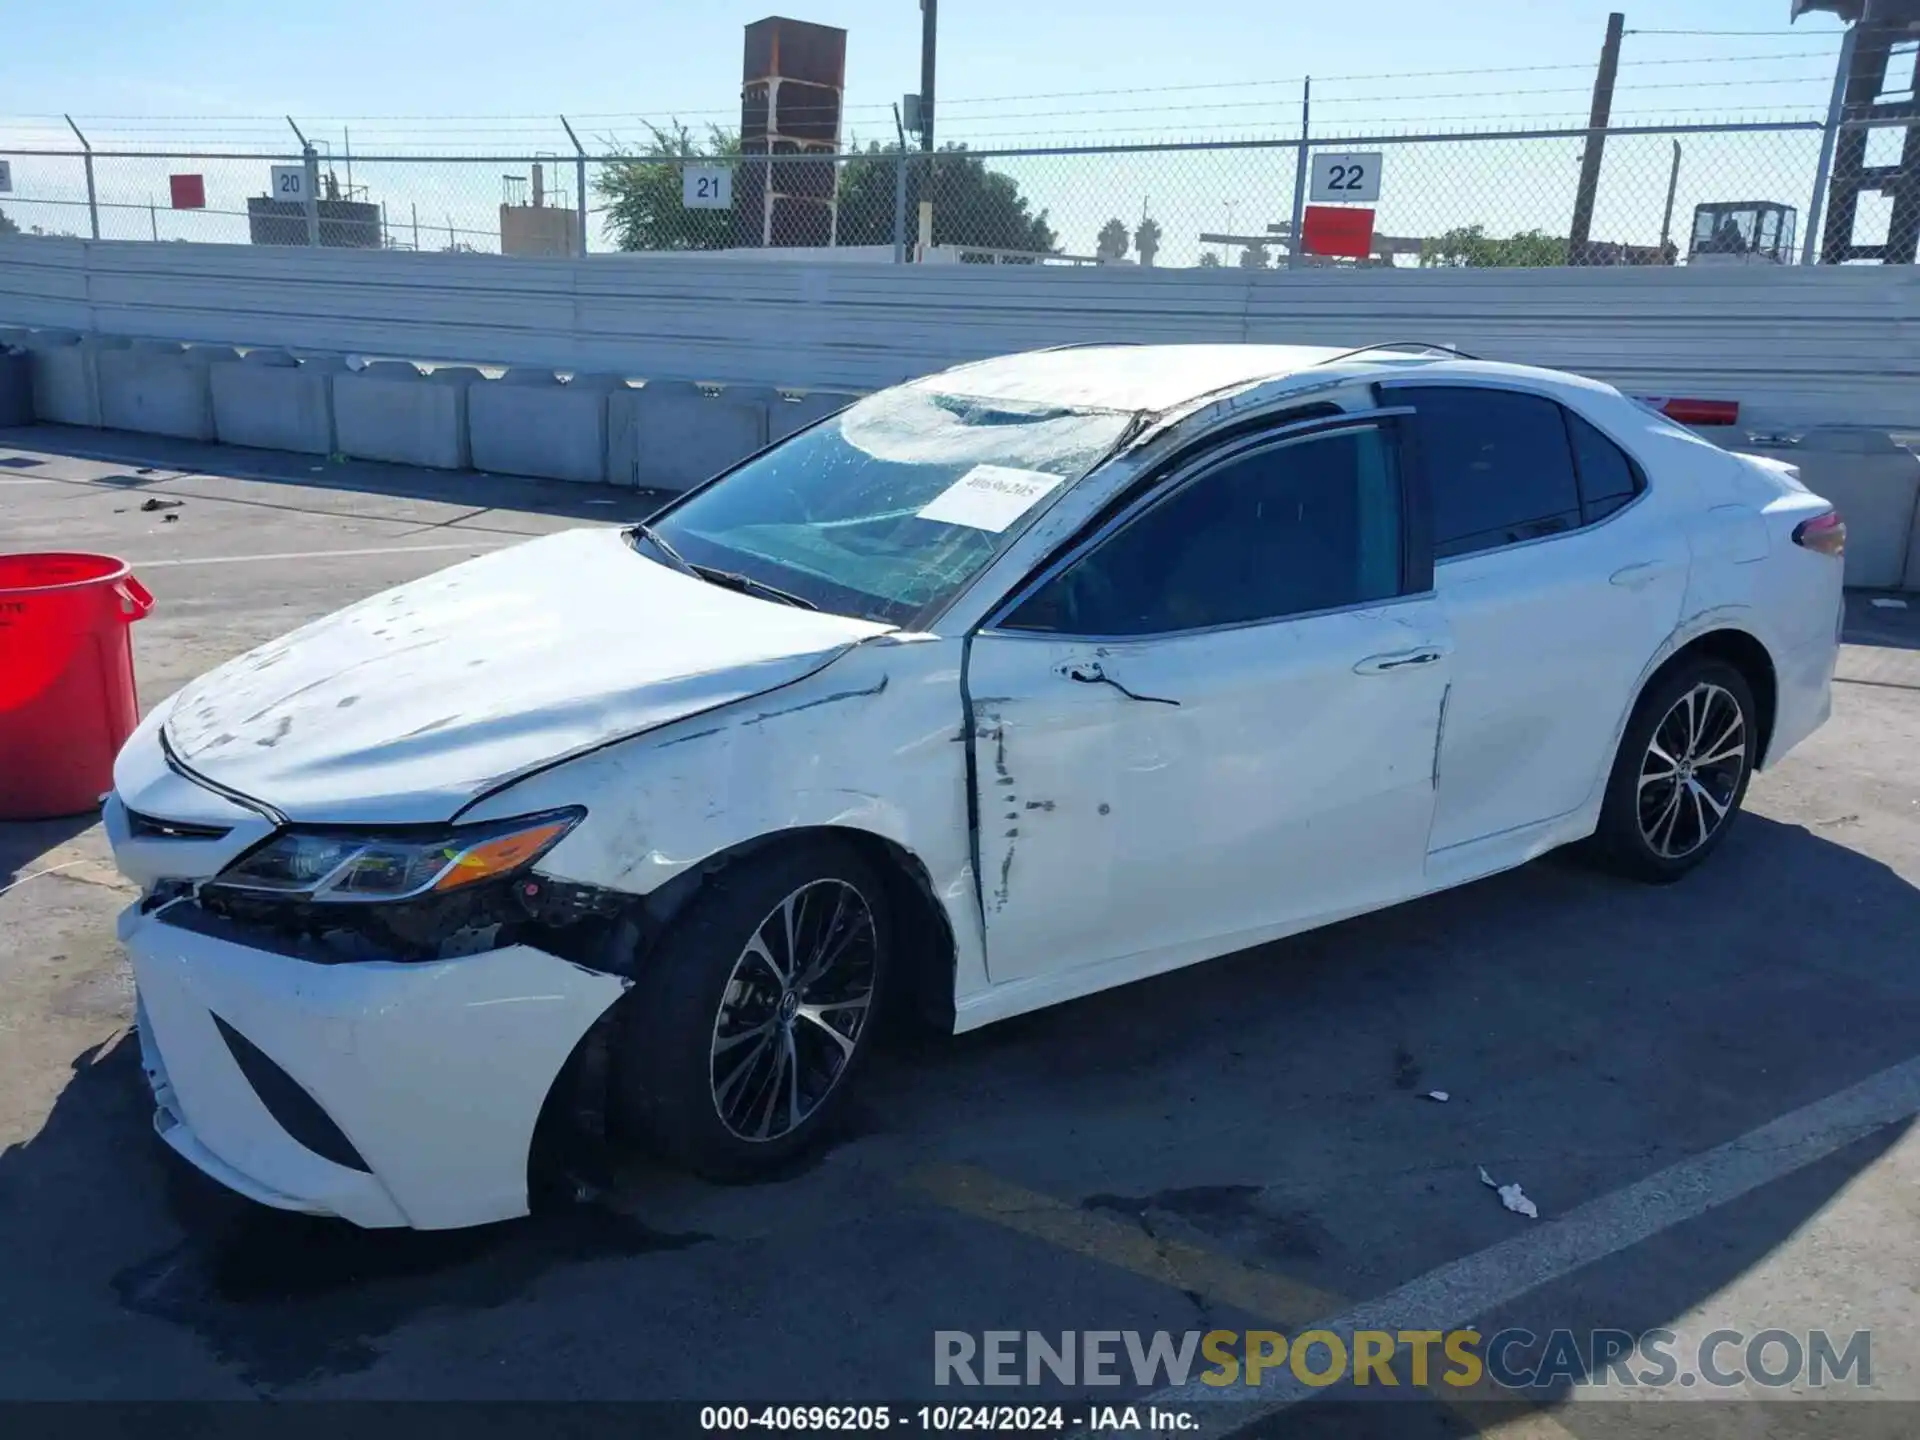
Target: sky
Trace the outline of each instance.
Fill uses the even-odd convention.
[[[737,122],[742,25],[774,12],[848,29],[847,135],[863,141],[891,135],[890,103],[919,84],[920,13],[916,0],[793,0],[783,9],[728,0],[576,0],[550,8],[513,0],[170,0],[7,0],[0,28],[0,152],[72,146],[60,114],[72,113],[97,147],[222,149],[254,154],[295,148],[286,113],[333,154],[420,153],[572,153],[553,116],[567,113],[590,148],[643,135],[646,119]],[[1315,135],[1581,124],[1609,8],[1603,0],[1376,0],[1346,7],[1292,0],[948,0],[940,7],[938,137],[984,147],[1102,144],[1131,139],[1208,140],[1297,134],[1301,76],[1315,75]],[[1622,122],[1819,116],[1824,110],[1840,25],[1825,15],[1788,27],[1789,0],[1615,0],[1631,6],[1615,115]],[[1123,162],[1052,158],[1005,166],[1055,219],[1065,248],[1083,253],[1105,214],[1164,216],[1168,263],[1192,263],[1198,232],[1285,218],[1291,155],[1184,155]],[[1392,149],[1380,206],[1382,230],[1443,226],[1472,211],[1499,227],[1554,226],[1569,141]],[[1744,136],[1690,141],[1684,193],[1805,203],[1818,136]],[[421,208],[482,231],[501,192],[501,165],[389,173],[362,158],[356,177],[396,211]],[[1600,216],[1644,242],[1657,230],[1671,146],[1616,141]],[[101,198],[129,208],[165,191],[165,166],[101,161]],[[15,158],[16,196],[74,196],[73,166]],[[259,163],[205,164],[211,202],[260,190]],[[158,217],[152,227],[188,227],[215,217]],[[114,222],[147,230],[149,216],[129,212]]]

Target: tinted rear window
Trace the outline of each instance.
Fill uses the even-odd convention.
[[[1576,460],[1584,517],[1589,523],[1621,509],[1641,488],[1635,468],[1625,453],[1612,441],[1586,420],[1571,411],[1566,411],[1566,421]]]

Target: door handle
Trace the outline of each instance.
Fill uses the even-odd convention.
[[[1427,646],[1416,650],[1371,656],[1358,662],[1353,668],[1356,673],[1364,675],[1378,675],[1389,674],[1402,670],[1422,667],[1436,663],[1443,659],[1447,652],[1445,648],[1437,646]]]
[[[1611,584],[1617,587],[1638,590],[1672,573],[1677,567],[1676,562],[1664,560],[1648,560],[1628,565],[1613,572],[1609,578]]]
[[[1140,694],[1133,691],[1106,673],[1097,661],[1072,662],[1061,667],[1059,672],[1067,679],[1084,684],[1104,684],[1112,687],[1128,698],[1140,702],[1161,704],[1178,707],[1181,702],[1175,699]]]

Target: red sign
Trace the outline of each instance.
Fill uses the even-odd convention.
[[[1305,209],[1302,228],[1305,253],[1366,259],[1371,255],[1375,214],[1374,209],[1315,205],[1307,205]]]
[[[197,174],[175,174],[169,176],[169,181],[172,209],[206,209],[206,197],[204,176]]]

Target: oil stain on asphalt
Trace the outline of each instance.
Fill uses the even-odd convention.
[[[224,1193],[194,1174],[172,1174],[170,1203],[188,1238],[162,1253],[119,1272],[112,1282],[124,1308],[191,1329],[250,1386],[267,1393],[301,1382],[367,1369],[379,1359],[379,1340],[425,1310],[485,1310],[513,1301],[547,1270],[587,1261],[626,1258],[702,1244],[707,1234],[659,1232],[606,1208],[583,1206],[506,1223],[453,1231],[365,1230],[341,1222],[272,1211]]]

